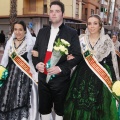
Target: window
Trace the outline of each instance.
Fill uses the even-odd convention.
[[[36,11],[36,0],[29,0],[29,10],[32,11]]]
[[[94,10],[92,8],[91,10],[91,15],[95,14],[94,13]]]
[[[101,10],[101,12],[107,12],[107,9],[102,7]]]
[[[85,15],[87,15],[87,13],[88,9],[86,7],[85,9]]]
[[[47,5],[44,5],[44,13],[47,13]]]

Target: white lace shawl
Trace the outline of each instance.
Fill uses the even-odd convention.
[[[116,76],[117,80],[119,80],[119,75],[118,68],[117,59],[115,51],[113,42],[112,41],[109,36],[104,34],[104,28],[102,28],[100,34],[100,38],[97,43],[94,47],[94,52],[93,53],[97,60],[100,62],[105,58],[111,53],[112,57],[112,61]],[[87,41],[90,49],[92,52],[92,49],[89,43],[89,38],[88,40],[89,32],[87,28],[86,33],[87,34],[82,35],[81,34],[79,38],[83,37],[81,36],[86,36]]]
[[[28,52],[27,57],[29,61],[30,69],[34,79],[37,81],[38,79],[38,74],[35,70],[32,62],[31,50],[32,50],[35,43],[36,38],[31,36],[31,35],[28,29],[27,28],[27,33],[25,37],[25,41],[22,46],[19,50],[19,51],[16,52],[20,55],[21,55],[25,53],[26,51]],[[38,110],[38,86],[37,88],[36,84],[33,83],[31,93],[30,99],[31,105],[31,107],[29,111],[30,112],[29,119],[30,120],[40,120],[39,116],[40,117]],[[12,46],[13,42],[13,40],[15,37],[14,32],[11,37],[8,41],[5,48],[3,56],[1,62],[1,66],[2,64],[5,68],[7,66],[9,57],[9,51]],[[20,50],[20,49],[24,48],[25,48],[24,50]],[[25,119],[24,117],[23,119]]]
[[[35,43],[36,38],[31,36],[31,35],[28,29],[27,28],[27,33],[25,37],[25,41],[23,45],[21,46],[25,46],[26,45],[27,46],[25,50],[20,50],[24,47],[21,47],[17,53],[20,55],[21,55],[26,52],[27,51],[28,52],[27,57],[29,61],[29,66],[30,64],[31,72],[34,74],[32,75],[36,75],[33,77],[37,80],[38,80],[36,71],[35,71],[32,61],[32,57],[31,52]],[[1,61],[1,66],[2,64],[5,68],[7,66],[9,57],[9,52],[12,47],[13,43],[13,41],[15,37],[14,32],[11,37],[7,42],[6,46],[5,47],[4,53]],[[23,53],[19,53],[22,52],[23,52]]]
[[[114,43],[115,49],[116,50],[120,52],[119,49],[120,46],[120,42],[118,40]]]

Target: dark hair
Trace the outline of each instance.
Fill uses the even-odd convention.
[[[60,6],[62,13],[64,13],[65,9],[64,4],[62,2],[58,1],[54,1],[50,3],[50,8],[52,5],[56,5]]]
[[[99,15],[95,14],[92,14],[91,17],[90,15],[88,19],[92,17],[94,17],[98,19],[99,20],[99,24],[102,29],[103,24],[102,21],[102,20]],[[87,22],[88,22],[88,21],[87,20]]]
[[[15,24],[19,24],[23,26],[24,31],[26,31],[26,25],[24,21],[16,21],[13,26],[13,30],[15,25]]]
[[[1,33],[4,34],[4,31],[2,30],[1,29]]]

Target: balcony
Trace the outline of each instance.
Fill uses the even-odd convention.
[[[26,15],[41,15],[39,14],[44,15],[48,15],[47,10],[47,8],[43,7],[45,8],[40,7],[42,8],[38,7],[32,8],[32,9],[28,7],[24,7],[23,10],[23,14]]]

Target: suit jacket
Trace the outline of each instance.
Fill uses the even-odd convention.
[[[58,62],[56,66],[59,66],[62,71],[51,80],[52,81],[57,81],[57,83],[59,83],[67,81],[69,78],[70,80],[70,73],[72,68],[78,64],[80,60],[82,55],[81,55],[79,39],[77,33],[77,31],[63,24],[58,28],[60,29],[59,32],[56,37],[55,42],[57,39],[58,38],[63,39],[69,42],[70,43],[70,47],[68,49],[69,54],[72,54],[75,58],[71,60],[67,61],[67,55],[62,56]],[[38,51],[39,53],[39,54],[38,58],[32,57],[34,66],[35,66],[40,62],[44,62],[45,57],[47,49],[50,36],[50,33],[51,27],[50,26],[40,29],[38,34],[37,37],[35,45],[33,49]],[[46,75],[44,73],[40,73],[39,71],[38,80],[41,81],[39,80],[46,81]]]

